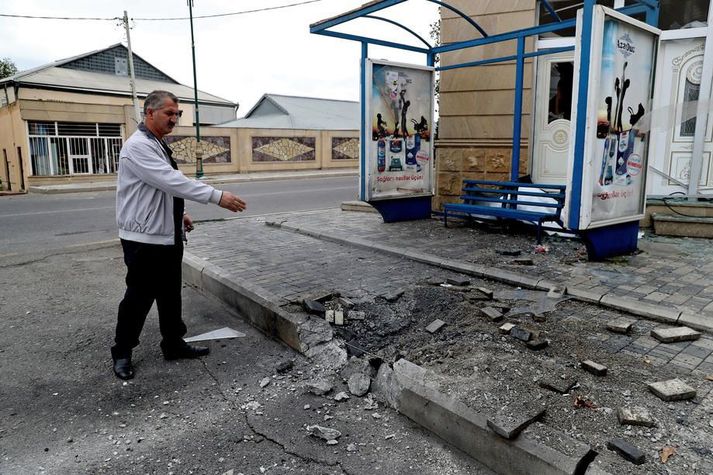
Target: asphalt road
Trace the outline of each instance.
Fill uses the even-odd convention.
[[[188,288],[184,288],[184,315],[191,335],[229,326],[246,334],[243,338],[207,342],[212,354],[200,360],[165,362],[160,355],[157,316],[153,310],[147,320],[139,347],[133,352],[137,378],[125,383],[113,377],[109,353],[124,271],[120,247],[116,245],[0,257],[0,474],[223,474],[233,469],[233,474],[422,474],[427,475],[486,474],[491,472],[382,404],[369,408],[365,399],[353,396],[344,402],[335,402],[333,395],[348,388],[339,374],[321,372],[302,356],[257,332],[227,307]],[[308,434],[306,426],[316,424],[342,432],[335,446]],[[319,377],[334,383],[334,391],[319,397],[304,390],[305,383]],[[281,375],[276,370],[279,363],[294,359],[294,367]]]
[[[115,195],[113,191],[47,195],[35,194],[0,197],[0,256],[4,255],[62,248],[71,245],[80,245],[117,238],[115,219]],[[344,201],[355,199],[357,190],[357,177],[333,177],[329,178],[310,178],[218,185],[217,187],[237,194],[247,201],[247,210],[239,216],[263,215],[276,212],[295,211],[337,207]],[[189,202],[186,207],[196,221],[226,218],[237,215],[216,206]]]

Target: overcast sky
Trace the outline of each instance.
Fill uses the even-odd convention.
[[[264,93],[358,100],[360,43],[308,33],[310,24],[360,6],[366,0],[322,0],[317,2],[283,9],[211,19],[194,19],[198,89],[241,104],[238,116],[244,115]],[[0,14],[69,17],[121,17],[125,9],[132,21],[131,39],[134,52],[178,81],[193,86],[189,21],[148,21],[141,18],[188,17],[187,0],[118,0],[108,1],[86,0],[1,0]],[[0,17],[0,58],[8,57],[14,61],[20,70],[31,68],[126,41],[121,21],[49,20]],[[430,42],[429,25],[438,19],[438,6],[425,0],[410,0],[403,4],[381,11],[380,15],[404,24]],[[193,16],[237,12],[296,3],[302,0],[194,0]],[[418,40],[383,21],[361,19],[352,22],[351,27],[340,27],[342,31],[418,45]],[[425,55],[371,46],[369,57],[425,65]]]

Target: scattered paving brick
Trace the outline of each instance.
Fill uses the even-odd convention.
[[[324,305],[318,301],[314,300],[309,300],[305,299],[303,302],[303,307],[307,312],[324,317],[326,312]]]
[[[442,328],[445,324],[445,322],[439,319],[436,319],[427,326],[426,329],[427,332],[432,334],[436,332]]]
[[[499,327],[499,331],[504,334],[509,334],[511,330],[515,327],[515,324],[511,323],[506,323]]]
[[[606,324],[607,329],[615,333],[628,334],[636,320],[631,319],[627,318],[619,318],[614,320],[610,321]]]
[[[477,287],[475,290],[486,296],[487,298],[492,299],[493,297],[494,292],[490,289],[483,287]]]
[[[494,322],[504,319],[503,315],[499,309],[492,307],[487,307],[480,309],[481,313],[482,313],[492,321]]]
[[[364,320],[366,317],[366,313],[363,311],[355,311],[351,310],[353,311],[349,311],[347,315],[348,319],[353,320]]]
[[[567,394],[577,383],[577,381],[573,379],[565,377],[565,379],[560,378],[556,377],[552,377],[552,378],[539,381],[539,386],[546,389],[562,394]]]
[[[532,350],[538,351],[548,347],[549,343],[549,341],[545,339],[534,339],[536,340],[531,340],[526,343],[527,347]]]
[[[702,333],[687,327],[672,327],[670,328],[656,328],[650,331],[652,336],[663,343],[669,343],[685,341],[691,341],[699,339]]]
[[[607,448],[618,453],[627,460],[637,465],[642,465],[645,461],[645,455],[642,451],[632,444],[622,439],[616,438],[607,442]]]
[[[537,322],[542,323],[546,322],[547,318],[548,317],[544,314],[540,314],[536,313],[532,315],[533,320]]]
[[[546,414],[546,408],[542,407],[536,408],[518,408],[517,410],[507,409],[499,413],[495,417],[487,419],[487,425],[498,435],[506,439],[513,439],[518,436],[521,432],[531,424],[541,419]]]
[[[446,282],[453,285],[460,286],[467,286],[471,283],[469,279],[459,277],[455,278],[451,278],[449,277]]]
[[[602,365],[590,360],[586,360],[581,363],[581,367],[586,371],[597,376],[606,376],[608,370],[606,366]]]
[[[532,337],[532,333],[526,329],[516,326],[510,330],[510,335],[513,337],[524,342],[528,342]]]
[[[618,409],[617,414],[620,425],[642,426],[649,427],[655,427],[656,423],[647,408],[636,406],[634,407],[622,407]]]
[[[675,379],[652,383],[648,385],[649,390],[662,400],[667,401],[674,401],[691,399],[696,396],[696,390],[677,378]]]

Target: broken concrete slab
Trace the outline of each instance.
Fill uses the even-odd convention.
[[[497,415],[492,418],[488,418],[487,424],[495,433],[504,438],[510,440],[516,437],[526,428],[534,422],[541,419],[546,414],[546,408],[542,407],[510,407],[500,411]]]
[[[513,337],[524,342],[528,342],[533,336],[531,332],[519,326],[515,326],[515,327],[511,329],[510,334]]]
[[[697,394],[696,390],[677,378],[665,381],[652,383],[648,385],[649,390],[658,397],[664,401],[673,401],[693,399]]]
[[[548,347],[549,343],[550,342],[546,339],[535,339],[526,342],[526,346],[530,349],[536,351],[538,351]]]
[[[450,278],[450,277],[445,281],[449,284],[462,287],[467,286],[470,284],[470,280],[466,278],[462,277],[458,277]]]
[[[581,367],[586,371],[597,376],[606,376],[608,370],[606,366],[600,364],[590,360],[586,360],[581,363]]]
[[[309,348],[304,354],[311,359],[313,364],[318,365],[325,369],[338,369],[344,366],[347,361],[347,352],[342,343],[334,340]]]
[[[341,369],[339,374],[345,381],[349,379],[353,374],[358,373],[362,373],[367,375],[370,377],[376,377],[376,369],[370,364],[368,360],[356,357],[350,357],[346,365]]]
[[[566,287],[561,286],[557,286],[549,289],[548,294],[547,292],[547,297],[550,298],[556,299],[563,298],[566,292]]]
[[[577,384],[577,380],[567,377],[563,378],[557,377],[550,377],[552,378],[543,379],[538,382],[539,386],[546,389],[562,394],[567,394]]]
[[[404,293],[403,289],[389,293],[381,295],[386,301],[392,303],[398,301],[398,300]]]
[[[498,309],[490,306],[483,308],[479,311],[491,321],[495,322],[503,319],[503,313]]]
[[[344,393],[343,391],[338,393],[334,396],[334,400],[338,402],[339,402],[350,399],[349,395],[345,392]]]
[[[655,427],[656,423],[648,409],[640,406],[633,407],[620,407],[617,412],[617,417],[621,425],[641,426],[650,427]]]
[[[324,320],[314,318],[310,318],[299,327],[299,337],[303,347],[303,352],[316,345],[331,341],[334,335],[330,325]]]
[[[347,314],[347,318],[350,320],[364,320],[366,317],[366,313],[363,311],[358,311],[350,310]]]
[[[625,334],[629,333],[632,327],[636,320],[628,318],[623,317],[607,322],[606,328],[610,331],[616,333]]]
[[[427,332],[432,334],[436,332],[442,328],[445,324],[445,322],[439,319],[437,319],[433,321],[425,328]]]
[[[344,308],[349,309],[353,308],[356,304],[351,300],[345,297],[339,297],[338,300],[339,304]]]
[[[492,299],[493,297],[494,292],[490,289],[483,287],[477,287],[474,289],[478,292],[482,294],[489,299]]]
[[[622,439],[616,438],[607,442],[607,448],[618,453],[627,460],[637,465],[642,465],[645,461],[645,455],[642,451],[632,444]]]
[[[330,428],[317,425],[308,425],[306,428],[307,432],[311,435],[322,439],[326,441],[336,440],[342,435],[340,431]]]
[[[651,336],[663,343],[670,343],[682,341],[693,341],[699,339],[701,336],[701,332],[692,329],[684,326],[685,327],[656,328],[651,330]]]
[[[304,384],[305,390],[315,395],[320,396],[324,395],[330,392],[333,388],[332,384],[327,381],[323,379],[316,379],[318,380],[309,381]]]
[[[506,323],[499,327],[499,329],[500,333],[505,334],[509,334],[510,332],[516,325],[512,323]]]
[[[283,373],[287,372],[292,369],[294,365],[294,361],[292,360],[283,360],[277,364],[275,368],[277,373]]]
[[[340,292],[335,290],[318,290],[305,294],[304,300],[311,300],[319,302],[323,304],[327,302],[335,299],[340,297]]]
[[[369,390],[371,382],[370,377],[365,374],[361,373],[353,373],[348,380],[348,386],[350,393],[358,397],[365,395]]]

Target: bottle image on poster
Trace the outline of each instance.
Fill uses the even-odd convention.
[[[371,79],[367,92],[367,135],[370,139],[366,147],[366,166],[369,172],[368,188],[372,199],[384,199],[432,194],[432,160],[433,82],[433,68],[423,68],[371,60]]]

